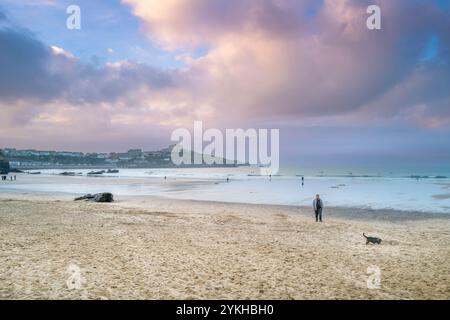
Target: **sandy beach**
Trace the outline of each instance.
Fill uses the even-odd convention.
[[[442,216],[398,215],[399,219],[389,219],[393,212],[376,212],[360,209],[325,209],[323,223],[316,223],[313,219],[311,209],[285,206],[251,205],[166,199],[154,197],[124,197],[111,204],[102,204],[72,201],[69,197],[47,197],[1,193],[0,198],[0,298],[7,299],[450,299],[450,219]],[[381,271],[381,285],[379,289],[367,289],[367,268],[376,265]],[[362,232],[380,237],[384,240],[381,245],[366,245]]]
[[[182,317],[205,317],[218,315],[286,318],[288,307],[270,311],[264,300],[450,300],[450,0],[303,1],[257,0],[234,1],[180,0],[58,1],[0,0],[0,300],[179,300],[162,307],[166,314]],[[256,305],[217,303],[207,303],[205,299],[264,301]],[[304,310],[295,305],[295,316],[304,316]],[[364,318],[371,308],[364,313],[348,312]]]

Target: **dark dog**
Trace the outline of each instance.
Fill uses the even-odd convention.
[[[363,235],[366,239],[366,245],[370,243],[377,244],[381,244],[382,239],[376,237],[366,236],[363,232]]]

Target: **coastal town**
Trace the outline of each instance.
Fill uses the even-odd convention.
[[[109,153],[89,153],[77,152],[38,150],[30,149],[24,150],[20,150],[13,148],[4,148],[3,153],[4,157],[9,160],[9,164],[11,168],[23,169],[48,168],[80,168],[89,167],[94,168],[99,167],[106,168],[125,167],[129,168],[152,167],[168,167],[172,166],[170,154],[173,146],[155,151],[143,151],[140,149],[131,149],[126,152],[122,153],[113,152]]]
[[[24,150],[20,150],[13,148],[3,148],[3,156],[8,160],[11,168],[24,169],[66,168],[83,168],[87,167],[94,168],[114,168],[118,167],[127,168],[158,167],[171,167],[170,154],[173,146],[169,147],[155,151],[143,151],[140,149],[132,149],[122,153],[115,152],[107,153],[89,153],[61,151],[45,151],[30,149]]]
[[[162,168],[175,166],[171,160],[171,153],[174,145],[167,146],[169,147],[154,151],[144,151],[140,149],[131,149],[126,152],[94,153],[96,152],[86,153],[80,152],[37,150],[31,149],[21,150],[13,148],[5,148],[0,149],[4,163],[9,162],[9,167],[17,169],[44,169],[57,168],[61,169],[78,168],[101,168],[105,169],[120,168]],[[234,164],[226,164],[208,165],[204,163],[197,166],[234,166]]]

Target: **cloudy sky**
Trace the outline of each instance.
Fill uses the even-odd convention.
[[[191,128],[194,120],[202,120],[205,127],[230,128],[280,128],[282,161],[291,162],[307,159],[332,163],[333,161],[390,162],[414,161],[433,164],[450,163],[450,1],[446,0],[192,0],[112,0],[102,1],[80,0],[0,0],[0,147],[90,151],[122,151],[132,148],[154,149],[169,144],[171,131],[178,127]],[[366,7],[371,4],[380,5],[382,12],[382,30],[368,30]],[[81,30],[68,30],[66,9],[71,3],[81,7]]]

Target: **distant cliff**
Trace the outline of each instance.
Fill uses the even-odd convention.
[[[8,173],[10,169],[9,161],[7,160],[2,151],[1,149],[0,151],[0,173]]]

